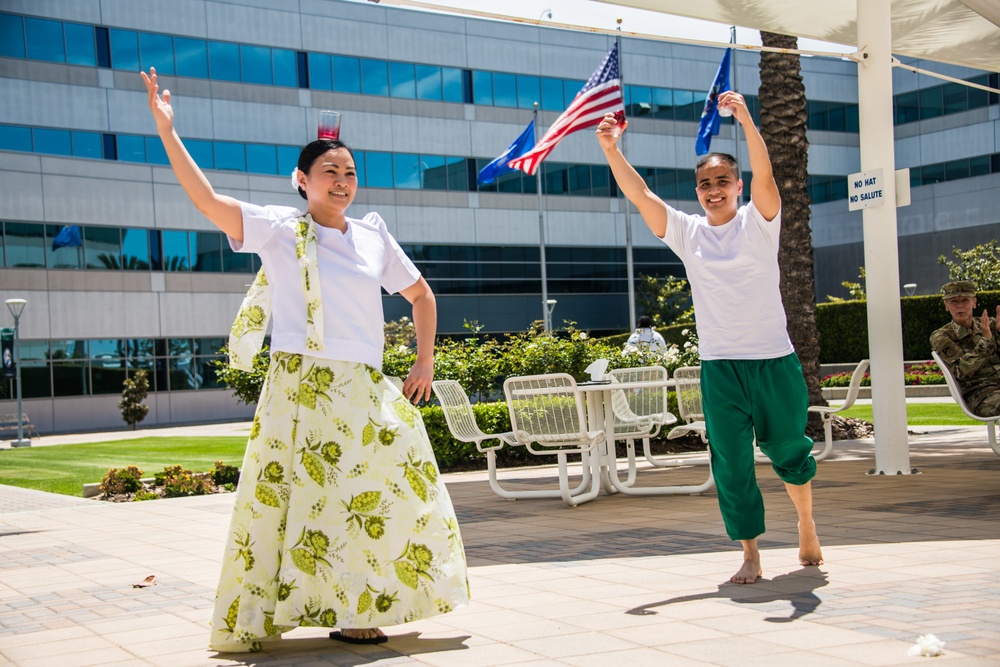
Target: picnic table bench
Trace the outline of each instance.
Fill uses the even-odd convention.
[[[17,413],[11,413],[7,414],[0,414],[0,433],[10,433],[16,436],[18,428],[18,417]],[[28,414],[21,412],[22,432],[26,436],[34,435],[35,438],[40,436],[27,415]]]

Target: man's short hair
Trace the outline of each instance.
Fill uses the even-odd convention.
[[[972,281],[964,280],[949,282],[943,285],[941,289],[942,294],[945,301],[955,298],[967,297],[974,298],[976,294],[975,284]]]
[[[644,316],[639,317],[636,325],[640,328],[651,328],[652,324],[651,320],[648,316],[642,315]]]
[[[721,152],[712,152],[699,159],[695,168],[695,172],[696,180],[700,169],[713,160],[717,161],[728,166],[732,171],[737,179],[740,178],[738,162],[734,156],[730,154]]]

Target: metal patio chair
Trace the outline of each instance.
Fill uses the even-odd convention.
[[[660,366],[649,367],[618,369],[608,374],[613,383],[649,382],[660,386],[612,390],[612,410],[614,414],[614,440],[625,439],[628,468],[628,477],[624,482],[618,478],[615,463],[616,452],[613,441],[609,442],[609,464],[612,486],[620,492],[630,495],[698,494],[715,486],[708,458],[678,458],[666,459],[654,456],[651,451],[651,438],[659,434],[662,428],[677,423],[677,417],[668,410],[668,371]],[[643,443],[643,452],[647,462],[658,468],[665,468],[709,463],[708,479],[698,485],[689,485],[666,487],[634,487],[636,476],[635,440],[641,438]]]
[[[674,371],[674,378],[678,402],[678,409],[684,422],[673,428],[667,438],[675,438],[692,433],[699,435],[703,442],[710,446],[708,439],[702,404],[702,394],[700,384],[700,366],[680,367]],[[755,440],[754,445],[754,460],[758,463],[769,463],[770,459],[757,446]]]
[[[628,484],[633,483],[635,475],[635,439],[642,439],[644,456],[648,462],[657,467],[666,467],[671,464],[658,459],[651,454],[650,439],[657,436],[663,427],[677,423],[677,417],[668,410],[668,370],[661,366],[615,369],[606,375],[614,383],[648,382],[662,385],[658,387],[613,390],[612,401],[614,416],[614,439],[625,440],[629,466]]]
[[[599,493],[599,474],[588,474],[599,454],[595,447],[606,438],[603,430],[588,430],[583,395],[578,391],[574,378],[567,374],[549,374],[508,378],[504,383],[504,390],[508,405],[514,438],[534,455],[557,457],[559,472],[559,496],[571,507],[592,499]],[[580,455],[583,468],[584,481],[572,491],[568,486],[568,459],[569,455]],[[591,488],[583,493],[579,492],[588,482]]]
[[[1000,457],[1000,446],[997,439],[997,423],[1000,419],[1000,415],[992,417],[982,417],[975,414],[970,410],[965,401],[960,388],[950,369],[939,356],[936,351],[932,351],[933,358],[941,370],[953,399],[967,416],[972,419],[986,424],[989,447]]]
[[[832,424],[833,416],[852,407],[857,398],[862,380],[869,365],[869,359],[863,359],[858,364],[853,372],[847,394],[842,405],[838,406],[812,406],[808,407],[809,412],[817,413],[821,416],[824,429],[825,442],[823,450],[814,457],[817,462],[821,461],[827,457],[832,450],[833,441],[832,434]]]
[[[514,491],[502,487],[497,477],[496,452],[506,446],[523,446],[511,432],[488,434],[483,432],[476,421],[469,397],[460,383],[452,380],[434,380],[431,385],[442,407],[449,430],[456,439],[462,442],[474,443],[478,451],[486,455],[488,467],[488,476],[491,489],[500,497],[512,500],[534,498],[554,498],[562,497],[559,490],[536,490]],[[571,495],[579,493],[590,480],[590,471],[587,467],[583,483],[570,491]],[[485,443],[491,440],[496,440],[496,444],[490,445]]]

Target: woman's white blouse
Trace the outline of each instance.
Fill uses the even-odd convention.
[[[297,220],[306,212],[283,206],[262,206],[241,202],[243,217],[243,243],[228,238],[234,252],[257,253],[260,257],[272,291],[272,320],[271,349],[337,360],[360,362],[381,369],[384,339],[383,327],[382,288],[391,295],[413,285],[420,277],[420,273],[389,232],[380,216],[372,211],[360,219],[347,218],[347,233],[317,225],[317,261],[319,269],[324,328],[323,350],[317,351],[306,349],[306,308],[301,275],[295,248]]]

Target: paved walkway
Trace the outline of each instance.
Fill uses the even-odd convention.
[[[0,663],[21,667],[246,665],[276,667],[318,667],[328,665],[545,666],[778,666],[917,665],[929,660],[906,655],[918,636],[931,632],[946,643],[944,656],[933,661],[953,667],[1000,665],[1000,460],[986,446],[985,428],[922,429],[911,435],[911,464],[920,475],[873,477],[864,473],[874,465],[871,440],[838,442],[833,457],[821,464],[815,485],[816,511],[827,564],[813,569],[797,565],[794,511],[769,465],[757,469],[768,507],[769,532],[761,539],[765,579],[750,587],[724,583],[739,563],[739,548],[725,538],[714,495],[661,497],[604,496],[573,510],[554,500],[507,502],[493,496],[481,472],[445,476],[459,515],[469,563],[473,603],[453,613],[388,629],[391,641],[379,646],[350,646],[328,640],[324,628],[300,628],[252,655],[219,655],[206,650],[207,627],[233,495],[228,494],[117,505],[0,488]],[[640,484],[698,483],[706,469],[691,466],[640,473]],[[525,489],[551,481],[551,470],[530,469],[504,473]],[[139,589],[130,585],[155,573],[159,585]]]

